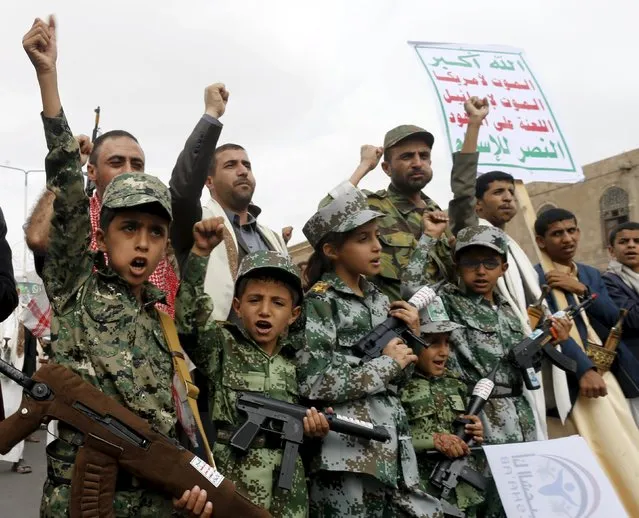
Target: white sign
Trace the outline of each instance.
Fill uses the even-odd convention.
[[[497,169],[504,171],[525,182],[538,181],[573,183],[584,179],[583,173],[570,150],[558,121],[541,86],[526,60],[522,51],[503,47],[481,47],[446,44],[410,42],[414,47],[434,86],[444,120],[451,153],[461,149],[468,121],[463,105],[466,100],[473,96],[489,99],[490,112],[481,129],[478,148],[479,154],[479,173]]]
[[[609,481],[582,437],[574,436],[566,438],[534,442],[509,444],[483,447],[508,518],[623,518],[627,515]]]

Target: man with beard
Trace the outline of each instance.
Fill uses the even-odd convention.
[[[273,250],[288,255],[286,245],[280,234],[257,222],[261,209],[252,203],[256,182],[246,150],[240,145],[230,143],[220,146],[212,152],[205,149],[199,151],[199,162],[211,164],[206,170],[180,168],[182,154],[173,171],[170,183],[173,204],[191,208],[179,225],[173,225],[171,239],[180,264],[184,262],[193,244],[192,227],[198,220],[221,216],[224,221],[224,243],[211,252],[204,285],[205,291],[212,299],[214,307],[210,320],[232,320],[232,304],[235,280],[240,262],[247,254],[259,250]],[[200,203],[201,189],[205,184],[212,196],[203,207]]]
[[[435,137],[426,130],[414,125],[403,125],[390,130],[385,136],[383,149],[365,145],[362,149],[362,161],[349,180],[355,186],[370,171],[376,167],[383,151],[382,169],[390,178],[391,182],[388,188],[375,192],[365,191],[371,208],[386,215],[378,220],[382,249],[382,272],[372,280],[391,301],[401,300],[400,281],[402,271],[407,265],[420,239],[437,239],[437,244],[430,249],[427,267],[430,278],[437,280],[445,279],[453,280],[454,276],[451,247],[453,237],[448,229],[440,235],[434,236],[425,235],[424,229],[428,226],[425,220],[436,222],[448,220],[434,200],[423,194],[422,189],[432,180],[431,152]],[[478,155],[475,145],[469,147],[465,141],[462,151],[453,155],[453,175],[476,174]],[[488,112],[488,100],[472,97],[467,104],[468,113],[478,121],[466,139],[473,139],[473,132],[478,133],[481,122]]]

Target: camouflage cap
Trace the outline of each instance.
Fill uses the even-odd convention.
[[[415,136],[422,137],[429,147],[433,148],[434,140],[434,136],[426,130],[420,127],[413,125],[401,125],[392,129],[386,133],[384,140],[384,149],[388,149],[399,143],[401,141],[409,137]]]
[[[351,185],[342,187],[346,184],[341,184],[338,190],[334,190],[328,198],[325,203],[320,204],[320,208],[306,223],[303,228],[303,233],[314,249],[326,235],[331,232],[341,233],[350,231],[374,219],[385,215],[381,212],[370,210],[366,196],[360,190]]]
[[[244,257],[239,266],[235,285],[237,286],[240,280],[244,277],[259,270],[264,270],[264,274],[268,274],[268,270],[276,270],[279,275],[283,275],[291,287],[297,291],[300,296],[298,304],[303,300],[303,292],[301,276],[299,269],[291,260],[288,256],[276,251],[264,250],[260,250],[249,254]]]
[[[106,207],[114,209],[134,207],[145,204],[154,203],[158,203],[166,212],[170,220],[172,220],[172,213],[170,193],[168,187],[158,178],[149,174],[133,173],[125,173],[117,176],[110,182],[105,190],[102,200],[102,207]]]
[[[424,308],[420,312],[420,330],[421,334],[427,334],[446,333],[465,327],[451,321],[444,306],[442,299],[438,296]]]
[[[500,255],[507,256],[508,252],[508,239],[505,233],[500,228],[489,226],[475,226],[462,229],[457,235],[455,247],[455,256],[463,249],[472,246],[481,246],[490,248],[498,252]]]

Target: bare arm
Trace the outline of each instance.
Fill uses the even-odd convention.
[[[360,163],[351,176],[349,180],[356,187],[362,179],[371,171],[375,169],[383,153],[383,148],[370,145],[362,145],[360,151]]]
[[[44,254],[48,248],[50,225],[53,214],[53,204],[56,196],[50,190],[45,190],[38,200],[25,226],[25,237],[27,245],[32,251]]]

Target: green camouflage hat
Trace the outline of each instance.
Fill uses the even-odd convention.
[[[442,300],[438,295],[435,299],[419,312],[420,318],[420,330],[421,334],[431,334],[452,332],[453,330],[465,327],[451,321],[447,313]]]
[[[284,274],[288,284],[296,290],[300,296],[298,304],[303,300],[303,292],[301,276],[300,272],[297,266],[292,262],[288,256],[276,251],[264,250],[260,250],[249,254],[244,257],[239,266],[236,282],[236,287],[241,279],[249,274],[258,270],[264,270],[264,274],[268,274],[268,270],[277,270],[277,273]]]
[[[496,251],[503,256],[507,256],[508,252],[508,239],[505,233],[500,229],[496,227],[486,226],[475,226],[462,229],[457,235],[455,247],[455,256],[463,249],[472,246],[481,246],[490,248]]]
[[[116,209],[134,207],[145,204],[154,203],[159,203],[166,212],[170,220],[172,220],[172,213],[170,193],[168,187],[158,178],[149,174],[135,173],[125,173],[117,176],[109,183],[104,193],[102,200],[102,207],[106,207]]]
[[[358,189],[348,182],[345,182],[332,191],[326,199],[320,204],[320,209],[306,222],[302,231],[314,249],[326,235],[331,232],[343,233],[348,232],[374,219],[384,216],[384,214],[370,209],[365,195]]]
[[[401,141],[409,137],[415,136],[422,137],[431,149],[434,143],[434,137],[431,133],[424,129],[414,125],[401,125],[387,132],[384,139],[384,149],[388,149],[399,143]]]

